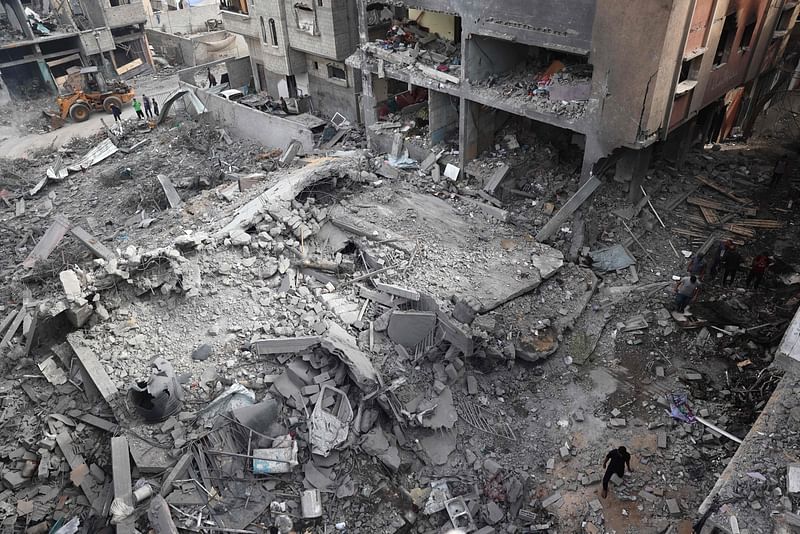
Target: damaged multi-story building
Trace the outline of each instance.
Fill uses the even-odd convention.
[[[48,91],[56,92],[66,78],[68,69],[75,67],[97,66],[108,78],[125,78],[150,69],[152,61],[144,30],[147,17],[141,0],[0,0],[0,90],[9,92],[12,97],[25,97]]]
[[[542,136],[577,145],[583,150],[583,180],[602,162],[617,162],[616,179],[633,183],[629,190],[635,193],[656,145],[667,158],[677,159],[692,142],[727,138],[736,127],[744,127],[763,105],[765,97],[785,77],[779,66],[798,11],[798,3],[782,0],[674,0],[663,2],[636,2],[613,0],[563,0],[484,2],[469,0],[424,0],[377,2],[359,0],[361,48],[347,63],[363,72],[363,117],[372,146],[389,152],[393,129],[380,123],[395,121],[408,110],[426,112],[427,133],[423,146],[445,142],[458,149],[461,168],[495,145],[496,135],[512,121]]]
[[[276,99],[280,97],[297,99],[300,112],[312,111],[331,117],[338,112],[352,123],[360,122],[358,96],[361,90],[361,77],[344,62],[357,48],[359,39],[356,0],[222,0],[222,16],[226,30],[242,35],[247,40],[255,86],[258,91],[264,92]]]

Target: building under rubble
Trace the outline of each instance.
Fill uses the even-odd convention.
[[[127,78],[151,69],[152,61],[143,27],[147,19],[141,0],[76,0],[72,1],[0,0],[0,92],[8,92],[13,97],[30,97],[49,90],[55,93],[65,80],[70,67],[98,66],[108,78]]]
[[[475,2],[471,0],[424,0],[377,2],[358,0],[361,48],[347,63],[361,70],[363,115],[373,147],[389,151],[394,126],[411,116],[426,124],[426,146],[444,142],[459,150],[461,167],[493,147],[497,133],[511,123],[552,140],[578,145],[584,151],[582,179],[602,160],[617,161],[616,179],[623,182],[642,179],[654,146],[660,145],[668,157],[677,158],[691,142],[724,138],[758,112],[771,90],[787,75],[778,68],[798,11],[798,3],[781,0],[674,0],[666,2],[637,2],[604,0]]]
[[[222,17],[226,30],[245,36],[247,43],[256,90],[270,94],[275,99],[281,98],[292,99],[299,112],[313,111],[331,117],[338,113],[354,124],[360,121],[357,95],[360,91],[361,77],[344,62],[358,46],[358,23],[355,0],[276,0],[255,2],[251,0],[222,0]]]

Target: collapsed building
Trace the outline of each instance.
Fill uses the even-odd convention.
[[[257,2],[245,0],[225,0],[221,2],[223,23],[228,31],[244,36],[247,42],[255,86],[258,91],[268,93],[274,98],[293,99],[300,113],[313,111],[332,118],[337,112],[353,124],[360,123],[358,96],[361,90],[361,77],[344,63],[358,45],[358,23],[355,0],[319,0],[299,2],[288,0]]]
[[[118,78],[127,79],[135,75],[152,70],[152,61],[144,31],[146,17],[141,0],[99,0],[43,2],[28,2],[20,0],[3,0],[0,12],[0,84],[14,97],[30,97],[48,91],[56,94],[71,68],[95,66],[102,70],[107,79]]]
[[[415,126],[423,125],[420,145],[444,143],[457,152],[460,169],[495,145],[496,134],[510,123],[583,150],[582,181],[605,160],[616,161],[617,181],[634,182],[629,191],[636,197],[654,147],[662,147],[666,156],[675,159],[695,140],[727,138],[735,127],[748,123],[782,75],[778,66],[799,9],[795,2],[745,1],[674,1],[657,4],[649,2],[478,2],[450,0],[371,2],[360,0],[359,9],[361,48],[347,62],[361,71],[363,116],[372,146],[388,152],[394,131],[408,132],[407,119],[416,117]]]

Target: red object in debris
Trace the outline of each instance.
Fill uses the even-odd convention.
[[[443,72],[448,72],[449,70],[449,66],[445,64],[441,64],[437,66],[437,70]]]

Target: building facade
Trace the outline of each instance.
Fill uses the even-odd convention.
[[[12,97],[34,96],[43,91],[56,92],[70,67],[98,66],[108,78],[122,78],[152,67],[152,63],[143,27],[147,19],[141,0],[0,0],[0,82]]]
[[[462,167],[494,146],[496,134],[512,118],[521,119],[532,128],[565,137],[584,149],[583,180],[603,160],[617,161],[617,174],[636,180],[646,171],[652,149],[657,144],[678,156],[692,140],[723,138],[755,111],[759,95],[775,82],[777,69],[798,12],[798,3],[784,0],[678,0],[632,2],[628,0],[557,0],[485,2],[474,0],[414,0],[377,3],[359,0],[360,50],[347,62],[363,73],[362,111],[371,143],[386,141],[379,124],[398,110],[427,102],[428,141],[433,144],[446,140],[458,147]]]
[[[354,52],[358,45],[358,20],[355,0],[222,0],[222,16],[226,30],[245,36],[250,56],[255,88],[259,91],[268,93],[274,98],[290,98],[310,96],[313,111],[330,118],[338,112],[352,123],[359,122],[360,75],[345,64],[345,60]]]

